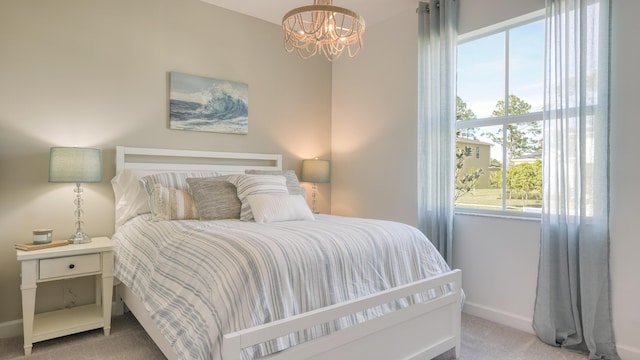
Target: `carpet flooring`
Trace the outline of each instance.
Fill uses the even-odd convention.
[[[32,355],[25,358],[23,351],[22,336],[0,340],[0,360],[12,360],[16,359],[35,360],[161,360],[165,358],[133,316],[128,312],[127,314],[113,318],[111,336],[105,337],[101,329],[41,342],[34,344]],[[462,314],[462,343],[460,360],[586,360],[587,356],[562,350],[542,343],[533,335],[491,322],[471,315]],[[454,357],[451,351],[437,357],[433,360],[449,360]]]

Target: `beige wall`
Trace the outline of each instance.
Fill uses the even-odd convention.
[[[417,81],[415,71],[417,67],[417,20],[415,10],[411,9],[382,23],[367,28],[363,48],[356,58],[337,62],[333,65],[332,148],[332,214],[395,220],[417,225],[417,201],[416,197],[417,179],[417,121]]]
[[[227,151],[277,153],[284,154],[284,168],[300,171],[301,159],[315,157],[330,158],[331,65],[321,58],[304,61],[282,49],[281,28],[276,25],[233,13],[196,0],[59,0],[55,1],[10,0],[0,2],[0,230],[0,324],[21,318],[19,266],[15,258],[14,243],[29,241],[31,229],[39,227],[52,227],[56,237],[67,237],[72,233],[74,224],[73,185],[47,183],[49,146],[86,146],[103,148],[104,182],[85,186],[85,230],[91,235],[113,234],[113,197],[109,181],[114,175],[114,146],[120,145]],[[249,135],[238,135],[177,131],[167,129],[167,74],[172,71],[243,82],[249,84]],[[65,290],[70,290],[84,302],[89,284],[76,281],[42,286],[38,308],[56,307],[63,303]],[[330,186],[321,186],[318,206],[321,211],[329,211]]]
[[[417,46],[417,18],[414,11],[408,11],[367,29],[364,49],[354,61],[337,62],[333,68],[332,150],[333,156],[332,209],[334,213],[399,220],[411,224],[417,224],[416,196],[417,192],[416,168]],[[640,268],[637,258],[640,251],[636,224],[640,194],[637,190],[638,167],[630,165],[640,127],[635,99],[640,95],[640,74],[636,65],[640,62],[640,48],[629,45],[635,43],[634,35],[640,27],[634,16],[640,12],[640,2],[633,0],[613,1],[613,45],[611,89],[612,93],[611,172],[612,191],[611,208],[611,267],[614,327],[620,354],[624,360],[640,359],[640,349],[637,331],[640,327],[640,314],[637,310],[637,300],[640,295],[640,283],[637,279]],[[456,215],[454,223],[454,266],[463,270],[463,285],[466,294],[465,311],[530,332],[536,284],[539,246],[539,222],[487,217]],[[464,33],[545,7],[543,0],[512,1],[507,0],[460,1],[460,32]]]
[[[637,189],[640,176],[640,168],[634,164],[633,157],[637,150],[637,136],[640,132],[640,123],[636,120],[638,116],[637,100],[640,95],[640,72],[637,67],[640,62],[640,48],[629,44],[637,44],[637,33],[640,27],[636,17],[640,10],[640,2],[632,0],[612,1],[613,15],[612,19],[611,100],[611,123],[610,136],[611,158],[610,166],[611,178],[610,227],[611,245],[610,249],[613,302],[614,329],[621,356],[626,360],[640,360],[640,313],[637,307],[640,294],[640,282],[637,277],[640,272],[640,263],[638,259],[640,248],[637,223],[640,203],[640,193]]]

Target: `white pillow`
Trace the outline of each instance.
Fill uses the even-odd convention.
[[[111,181],[115,197],[115,225],[116,229],[132,218],[138,215],[150,212],[148,196],[140,180],[144,176],[152,174],[152,171],[125,169],[116,175]]]
[[[260,195],[248,195],[247,197],[256,223],[266,223],[283,221],[302,220],[315,220],[313,215],[304,198],[300,195],[266,194]]]
[[[284,176],[276,175],[230,175],[228,181],[236,186],[237,190],[237,195],[241,202],[240,219],[244,221],[250,221],[254,219],[249,202],[247,197],[250,195],[267,194],[280,194],[289,195],[286,185],[286,180]]]

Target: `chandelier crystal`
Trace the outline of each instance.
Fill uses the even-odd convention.
[[[362,38],[365,28],[365,23],[363,18],[353,11],[333,5],[333,0],[315,0],[313,5],[300,7],[289,11],[283,18],[282,25],[284,32],[284,41],[285,49],[289,52],[296,50],[302,59],[307,59],[319,53],[323,54],[329,61],[334,61],[339,58],[343,51],[347,49],[349,57],[354,57],[362,47],[363,42]]]

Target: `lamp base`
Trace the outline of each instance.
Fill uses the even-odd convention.
[[[88,235],[81,231],[78,231],[68,239],[71,244],[79,244],[90,243],[91,239]]]

